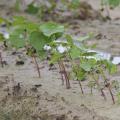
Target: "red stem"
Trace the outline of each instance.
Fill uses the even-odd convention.
[[[37,69],[39,78],[41,77],[40,70],[38,63],[35,56],[33,54],[33,59]]]
[[[70,83],[69,78],[64,65],[62,61],[61,60],[61,65],[64,72],[64,74],[66,82],[66,88],[69,89],[70,89]]]
[[[84,93],[81,82],[80,83],[80,79],[79,81],[78,79],[81,90],[81,91],[84,96]]]
[[[2,57],[2,53],[0,51],[0,62],[2,66],[2,69],[4,67]]]
[[[58,63],[59,67],[61,76],[62,81],[62,85],[64,85],[64,81],[63,72],[62,68],[59,62]]]

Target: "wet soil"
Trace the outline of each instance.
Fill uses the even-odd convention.
[[[40,67],[42,67],[41,72],[41,78],[38,78],[37,72],[34,63],[32,62],[32,58],[28,58],[21,49],[19,54],[23,57],[24,65],[16,65],[17,54],[11,55],[13,51],[3,50],[1,48],[3,58],[8,64],[3,69],[0,65],[0,119],[7,120],[5,119],[14,120],[120,120],[120,107],[118,103],[117,98],[116,92],[114,92],[115,99],[117,103],[113,105],[107,89],[104,90],[107,96],[107,101],[104,100],[99,91],[95,89],[92,96],[90,93],[90,89],[87,85],[86,81],[82,83],[84,87],[85,95],[82,95],[79,86],[78,81],[71,80],[71,89],[68,90],[64,85],[62,85],[61,77],[59,73],[59,69],[49,71],[48,61],[41,62],[38,59]],[[120,42],[120,21],[118,11],[120,10],[117,8],[113,11],[111,11],[111,15],[112,21],[90,20],[82,21],[78,19],[73,19],[75,20],[68,21],[69,27],[66,31],[78,37],[83,36],[90,32],[94,33],[95,37],[86,43],[90,45],[96,43],[96,50],[98,50],[112,54],[114,56],[120,56],[120,46],[119,48]],[[96,9],[100,9],[99,1],[89,0],[90,4]],[[118,70],[119,70],[117,74],[113,76],[108,76],[112,80],[118,80],[119,82],[120,77],[119,73],[120,67],[118,64]],[[12,12],[10,14],[5,14],[10,10],[8,8],[4,9],[1,8],[1,12],[0,12],[2,16],[6,15],[6,17],[11,16]],[[24,13],[20,13],[20,15],[26,16],[30,19],[34,21],[40,21],[35,17],[31,16]],[[57,64],[55,68],[58,68]]]

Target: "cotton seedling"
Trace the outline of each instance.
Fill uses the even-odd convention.
[[[61,36],[63,34],[64,30],[64,26],[51,22],[46,23],[42,24],[35,23],[31,22],[26,19],[25,18],[16,16],[16,18],[15,16],[11,22],[12,29],[9,36],[7,34],[8,41],[7,39],[8,44],[17,49],[21,48],[25,48],[27,53],[32,57],[33,57],[33,59],[37,69],[39,77],[40,77],[40,73],[39,66],[36,59],[36,56],[40,57],[40,59],[45,59],[43,58],[47,55],[45,49],[45,45],[50,43],[51,41],[55,40]],[[47,48],[48,50],[48,47]]]
[[[62,84],[64,84],[64,78],[66,83],[66,88],[69,89],[70,87],[70,83],[68,74],[66,70],[66,68],[63,61],[64,61],[65,55],[66,57],[66,52],[67,48],[62,46],[61,43],[59,46],[58,43],[54,43],[54,49],[52,46],[53,49],[51,58],[50,65],[52,63],[53,64],[58,63],[60,71],[60,72],[62,79]]]
[[[74,44],[74,42],[73,38],[69,35],[64,36],[66,37],[68,44],[70,49],[68,50],[67,55],[69,58],[71,62],[72,66],[72,72],[74,73],[75,77],[78,81],[81,89],[82,94],[84,94],[84,93],[81,81],[84,80],[87,74],[87,71],[86,70],[89,69],[89,66],[87,66],[87,61],[86,63],[86,67],[85,64],[81,63],[84,61],[87,55],[87,49],[83,44],[83,42],[91,37],[92,36],[87,35],[89,36],[79,38],[79,42],[81,42],[81,46],[79,46],[79,47]],[[88,56],[92,56],[92,52],[91,55],[89,52]],[[77,62],[77,63],[75,62],[76,60]],[[86,56],[85,55],[86,52]],[[84,69],[85,68],[85,71]]]
[[[114,104],[115,104],[115,100],[114,96],[112,92],[111,85],[104,72],[105,70],[101,68],[103,67],[99,67],[99,71],[101,75],[103,78],[105,85],[108,89],[112,99],[113,103]],[[116,72],[116,66],[111,63],[112,62],[104,61],[105,66],[109,73],[113,73]],[[103,65],[103,62],[102,63]]]

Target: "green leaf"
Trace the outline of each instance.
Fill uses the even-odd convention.
[[[110,74],[112,74],[116,73],[117,69],[117,66],[115,65],[110,61],[108,61],[107,66],[108,69]]]
[[[53,64],[59,61],[62,55],[60,53],[56,52],[54,52],[49,63],[49,64]]]
[[[43,60],[44,60],[47,55],[45,51],[43,50],[39,50],[41,51],[37,51],[37,53],[40,59]]]
[[[82,81],[85,80],[86,75],[85,71],[81,70],[79,70],[77,74],[77,76],[78,80]]]
[[[77,41],[83,42],[84,41],[91,39],[93,37],[93,33],[89,33],[89,34],[83,37],[78,38]]]
[[[81,80],[81,81],[85,79],[86,75],[86,72],[78,66],[75,66],[74,64],[73,68],[72,68],[74,73],[77,78],[77,80]]]
[[[0,33],[0,42],[3,42],[4,41],[4,37],[3,34]]]
[[[96,60],[91,58],[92,59],[85,59],[87,58],[83,59],[82,60],[80,64],[80,66],[83,70],[88,72],[91,71],[92,68],[96,67],[97,63],[97,61]]]
[[[34,4],[32,2],[30,5],[29,3],[27,10],[26,8],[26,12],[28,12],[30,14],[37,14],[39,10],[39,8],[34,6]]]
[[[43,50],[44,45],[49,42],[48,39],[48,37],[44,36],[43,33],[36,31],[35,31],[31,33],[29,37],[30,42],[31,46],[33,46],[37,51],[42,50]]]
[[[110,61],[106,60],[102,60],[101,62],[102,66],[104,64],[105,65],[107,70],[108,70],[110,74],[113,74],[117,72],[117,66]]]
[[[109,5],[110,5],[114,7],[119,6],[120,4],[120,0],[109,0]]]
[[[14,27],[18,27],[17,28],[26,30],[29,34],[30,33],[34,31],[39,30],[39,25],[36,23],[29,21],[23,17],[19,16],[15,16],[14,19],[13,23],[12,23]]]
[[[5,22],[5,18],[4,20],[1,16],[0,18],[0,24]]]
[[[37,24],[33,22],[28,22],[25,27],[27,28],[25,28],[29,34],[30,32],[31,34],[31,32],[39,30],[39,28],[38,24]],[[23,25],[23,27],[24,27],[24,26]]]
[[[75,59],[80,57],[81,51],[78,47],[74,46],[73,46],[70,51],[70,55],[72,59]]]
[[[70,8],[77,9],[78,8],[80,4],[80,0],[72,0],[70,6]]]
[[[5,23],[6,23],[7,27],[11,26],[10,25],[10,22],[8,20],[1,17],[0,18],[0,24]]]
[[[67,34],[68,35],[65,35],[66,40],[67,38],[67,42],[70,43],[68,44],[72,46],[74,43],[73,44],[73,39],[71,35]]]
[[[13,24],[12,22],[13,26],[20,26],[24,24],[27,24],[26,20],[27,21],[24,17],[20,16],[14,16],[13,20]]]
[[[83,70],[87,71],[87,72],[91,70],[92,66],[92,65],[87,62],[82,62],[80,65],[80,66]]]
[[[108,4],[113,7],[116,7],[120,5],[120,0],[101,0],[101,5],[108,5]]]
[[[59,33],[63,33],[64,31],[64,26],[58,24],[53,22],[47,22],[49,23],[45,23],[40,26],[40,30],[44,33],[43,34],[49,37],[54,34]]]
[[[10,35],[9,42],[10,40],[11,45],[17,48],[21,48],[25,46],[25,42],[26,42],[24,37],[24,33],[25,31],[21,29],[15,29]]]

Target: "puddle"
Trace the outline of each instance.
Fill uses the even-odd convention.
[[[98,60],[103,59],[112,61],[112,63],[116,65],[120,64],[120,56],[115,56],[113,57],[110,53],[104,52],[102,52],[98,50],[88,50],[88,52],[94,52],[98,53],[94,56],[88,57],[90,58],[94,58]],[[80,42],[76,41],[73,43],[78,47],[82,46],[81,45]]]
[[[95,56],[96,59],[98,56],[98,59],[103,59],[112,61],[113,64],[118,65],[120,64],[120,57],[118,56],[113,57],[110,53],[103,52],[91,50],[88,52],[96,52],[97,54]]]
[[[116,65],[120,64],[120,57],[113,57],[112,63],[114,64],[118,64]]]

